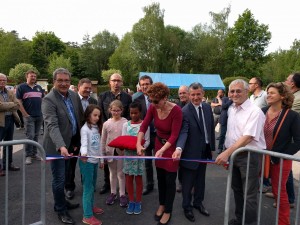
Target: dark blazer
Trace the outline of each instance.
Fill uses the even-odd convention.
[[[83,123],[83,112],[80,99],[77,93],[70,90],[68,92],[72,102],[74,108],[77,125],[77,130],[76,139],[72,135],[72,125],[67,108],[61,97],[60,93],[54,88],[42,99],[42,111],[44,120],[45,128],[43,139],[43,146],[47,154],[53,155],[57,155],[60,147],[65,146],[66,148],[70,148],[71,140],[75,141],[71,144],[78,147],[80,146],[80,129]]]
[[[89,104],[93,104],[98,105],[98,101],[92,97],[91,96],[88,100]]]
[[[300,118],[299,113],[296,112],[290,109],[280,129],[277,137],[273,146],[271,150],[275,152],[287,154],[292,155],[296,153],[300,150]],[[280,122],[281,122],[286,111],[286,109],[283,109],[281,114],[274,128],[273,133],[273,138],[276,133],[278,129]],[[279,163],[279,158],[275,157],[271,157],[272,162],[277,163]],[[265,107],[261,110],[266,114],[267,111],[269,107]]]
[[[227,113],[228,111],[229,106],[234,102],[227,97],[223,97],[222,100],[222,108],[220,116],[219,123],[222,125],[227,125],[228,115]]]
[[[192,103],[188,103],[187,105],[182,108],[183,115],[183,119],[182,126],[179,137],[177,141],[177,147],[181,147],[183,149],[181,158],[188,159],[202,159],[207,157],[205,137],[204,130],[203,126],[200,126],[200,122],[195,108]],[[203,112],[204,114],[207,131],[210,147],[210,151],[215,151],[215,141],[214,120],[212,110],[210,106],[206,103],[202,103]],[[198,168],[199,163],[195,162],[181,161],[179,165],[189,169],[194,170]]]
[[[122,116],[129,120],[130,120],[129,109],[129,105],[130,105],[132,101],[132,97],[128,94],[126,92],[122,91],[120,93],[117,97],[110,91],[107,91],[99,94],[98,104],[102,111],[102,114],[103,122],[107,121],[111,116],[109,112],[108,111],[110,103],[114,100],[119,99],[122,103],[124,110],[123,108],[123,112]]]

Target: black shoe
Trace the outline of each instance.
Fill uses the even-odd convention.
[[[71,203],[68,201],[66,201],[66,206],[68,210],[70,210],[78,208],[80,204],[78,203],[74,203],[76,204]]]
[[[20,169],[20,167],[15,166],[12,164],[11,163],[8,167],[8,170],[11,171],[19,171]],[[3,170],[6,170],[6,166],[3,166]]]
[[[172,215],[171,213],[170,216],[167,222],[163,223],[159,221],[157,224],[158,225],[166,225],[170,222]]]
[[[199,210],[200,213],[206,216],[207,216],[211,215],[209,213],[203,205],[204,204],[200,203],[199,206],[194,206],[194,208]]]
[[[99,194],[103,194],[107,193],[110,189],[110,186],[105,184],[104,184],[102,188],[100,190]]]
[[[151,188],[147,188],[143,190],[143,195],[147,195],[153,191],[153,187]]]
[[[190,210],[184,210],[184,214],[187,219],[192,222],[195,222],[195,218],[193,212]]]
[[[243,224],[239,222],[235,219],[231,219],[228,223],[228,225],[241,225]]]
[[[68,200],[74,199],[73,198],[75,195],[74,191],[70,190],[67,190],[65,196]]]
[[[162,219],[163,213],[161,215],[157,215],[155,212],[154,219],[156,221],[160,221],[161,217]]]
[[[63,212],[59,212],[58,215],[59,220],[63,223],[68,224],[72,224],[76,223],[74,221],[68,213],[67,211]]]

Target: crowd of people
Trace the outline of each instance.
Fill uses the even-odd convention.
[[[255,148],[293,155],[300,149],[300,73],[290,74],[285,82],[269,83],[264,92],[261,78],[255,77],[248,82],[239,78],[230,83],[227,97],[224,89],[219,91],[210,105],[204,99],[205,92],[203,86],[196,82],[186,86],[181,86],[178,91],[179,101],[178,105],[169,100],[170,89],[162,82],[153,83],[152,78],[146,75],[139,77],[139,94],[131,95],[122,90],[123,80],[120,74],[112,74],[109,79],[109,90],[100,94],[98,100],[91,97],[92,82],[86,78],[80,80],[76,88],[71,89],[71,74],[67,69],[59,68],[53,72],[53,88],[47,95],[36,82],[37,76],[34,71],[28,71],[25,75],[27,81],[17,87],[15,94],[6,88],[7,78],[4,74],[0,74],[0,141],[13,140],[14,123],[22,124],[16,110],[20,110],[23,117],[26,137],[31,140],[38,141],[39,133],[44,123],[43,146],[47,155],[57,156],[56,160],[51,160],[52,186],[54,209],[62,223],[69,224],[76,223],[67,211],[80,206],[71,202],[75,194],[75,172],[78,161],[83,189],[82,197],[83,213],[82,223],[94,225],[103,224],[94,214],[101,214],[105,211],[94,202],[94,193],[97,181],[98,168],[104,169],[104,183],[99,194],[110,193],[106,199],[107,206],[117,203],[126,209],[124,213],[138,215],[142,213],[142,196],[152,193],[154,185],[153,160],[143,160],[142,156],[150,156],[170,158],[166,160],[155,160],[158,192],[159,196],[154,218],[158,225],[168,224],[172,217],[173,204],[176,192],[182,192],[182,205],[184,216],[191,222],[195,222],[194,208],[205,216],[211,216],[203,204],[205,194],[206,164],[194,160],[212,160],[212,151],[217,150],[216,164],[221,165],[227,164],[232,153],[241,147]],[[261,171],[261,155],[254,153],[249,157],[247,152],[237,155],[233,162],[232,185],[235,203],[235,217],[229,221],[228,225],[241,225],[243,218],[244,200],[246,201],[245,225],[257,224],[257,196]],[[292,161],[283,159],[282,182],[279,184],[280,163],[278,158],[270,157],[270,174],[263,179],[265,192],[270,191],[275,199],[274,207],[279,206],[279,225],[290,225],[290,208],[294,205],[293,175],[291,171]],[[12,146],[4,146],[3,151],[2,164],[0,168],[0,176],[5,176],[5,169],[16,171],[21,169],[13,164],[12,155]],[[126,149],[109,146],[111,141],[123,135],[136,136],[136,150]],[[31,145],[25,147],[26,157],[25,163],[29,166],[35,160],[41,160],[36,150]],[[244,199],[247,164],[250,160],[246,198]],[[215,126],[220,123],[219,137],[215,138]],[[123,160],[117,160],[108,156],[125,156]],[[280,186],[280,202],[276,202]],[[144,169],[146,177],[145,186],[143,182]],[[177,173],[179,184],[176,188]],[[215,139],[220,139],[217,147]],[[105,160],[100,156],[107,156]]]

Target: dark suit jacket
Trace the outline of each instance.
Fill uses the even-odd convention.
[[[271,150],[275,152],[287,154],[292,155],[296,153],[300,150],[300,117],[298,113],[292,110],[290,110],[287,115],[280,129],[277,137],[273,146]],[[283,109],[281,114],[274,128],[273,133],[273,137],[274,137],[276,133],[286,111],[286,109]],[[275,163],[279,163],[279,159],[275,157],[271,157],[272,161]],[[261,110],[266,114],[267,111],[269,107],[265,107]]]
[[[91,96],[88,100],[89,104],[93,104],[98,105],[98,101],[92,97]]]
[[[72,137],[72,125],[67,108],[61,97],[60,93],[53,87],[52,91],[45,96],[42,101],[42,110],[45,126],[44,134],[43,139],[43,146],[47,154],[52,155],[57,155],[59,148],[64,146],[69,149],[71,143]],[[68,92],[72,102],[74,108],[77,125],[77,137],[72,139],[76,141],[72,145],[79,147],[80,145],[80,129],[83,123],[83,112],[81,102],[78,94],[70,90]]]
[[[182,147],[182,154],[181,158],[190,159],[199,159],[205,157],[206,144],[205,140],[205,136],[203,126],[201,127],[196,110],[192,103],[188,103],[187,105],[182,108],[183,115],[183,119],[182,126],[179,137],[177,141],[177,147]],[[212,110],[210,106],[206,103],[202,103],[203,112],[204,114],[208,137],[210,145],[210,150],[213,151],[215,150],[215,139],[214,122]],[[198,168],[199,163],[195,162],[181,161],[179,165],[189,169],[194,170]]]
[[[102,111],[102,114],[103,122],[107,121],[111,116],[109,112],[108,113],[109,106],[112,101],[116,99],[116,97],[111,91],[107,91],[99,94],[98,104]],[[123,112],[122,116],[129,120],[130,120],[129,109],[129,105],[131,104],[132,100],[132,99],[130,95],[123,91],[121,91],[119,97],[118,96],[119,99],[122,103],[124,110],[123,108]]]

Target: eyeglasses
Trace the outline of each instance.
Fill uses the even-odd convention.
[[[119,83],[123,81],[121,80],[117,80],[113,79],[115,80],[109,80],[113,82],[118,82]]]
[[[235,89],[231,90],[230,91],[231,94],[238,93],[236,94],[240,94],[244,91],[242,89],[238,89],[234,90]]]
[[[71,82],[71,80],[54,80],[59,84],[64,84],[62,83],[70,84]]]
[[[123,110],[111,110],[111,112],[116,113],[118,113],[122,111]]]
[[[258,83],[249,83],[249,85],[256,84]]]
[[[0,82],[7,82],[7,80],[0,80]]]
[[[159,100],[152,100],[149,98],[148,100],[150,103],[157,104],[161,101]]]

